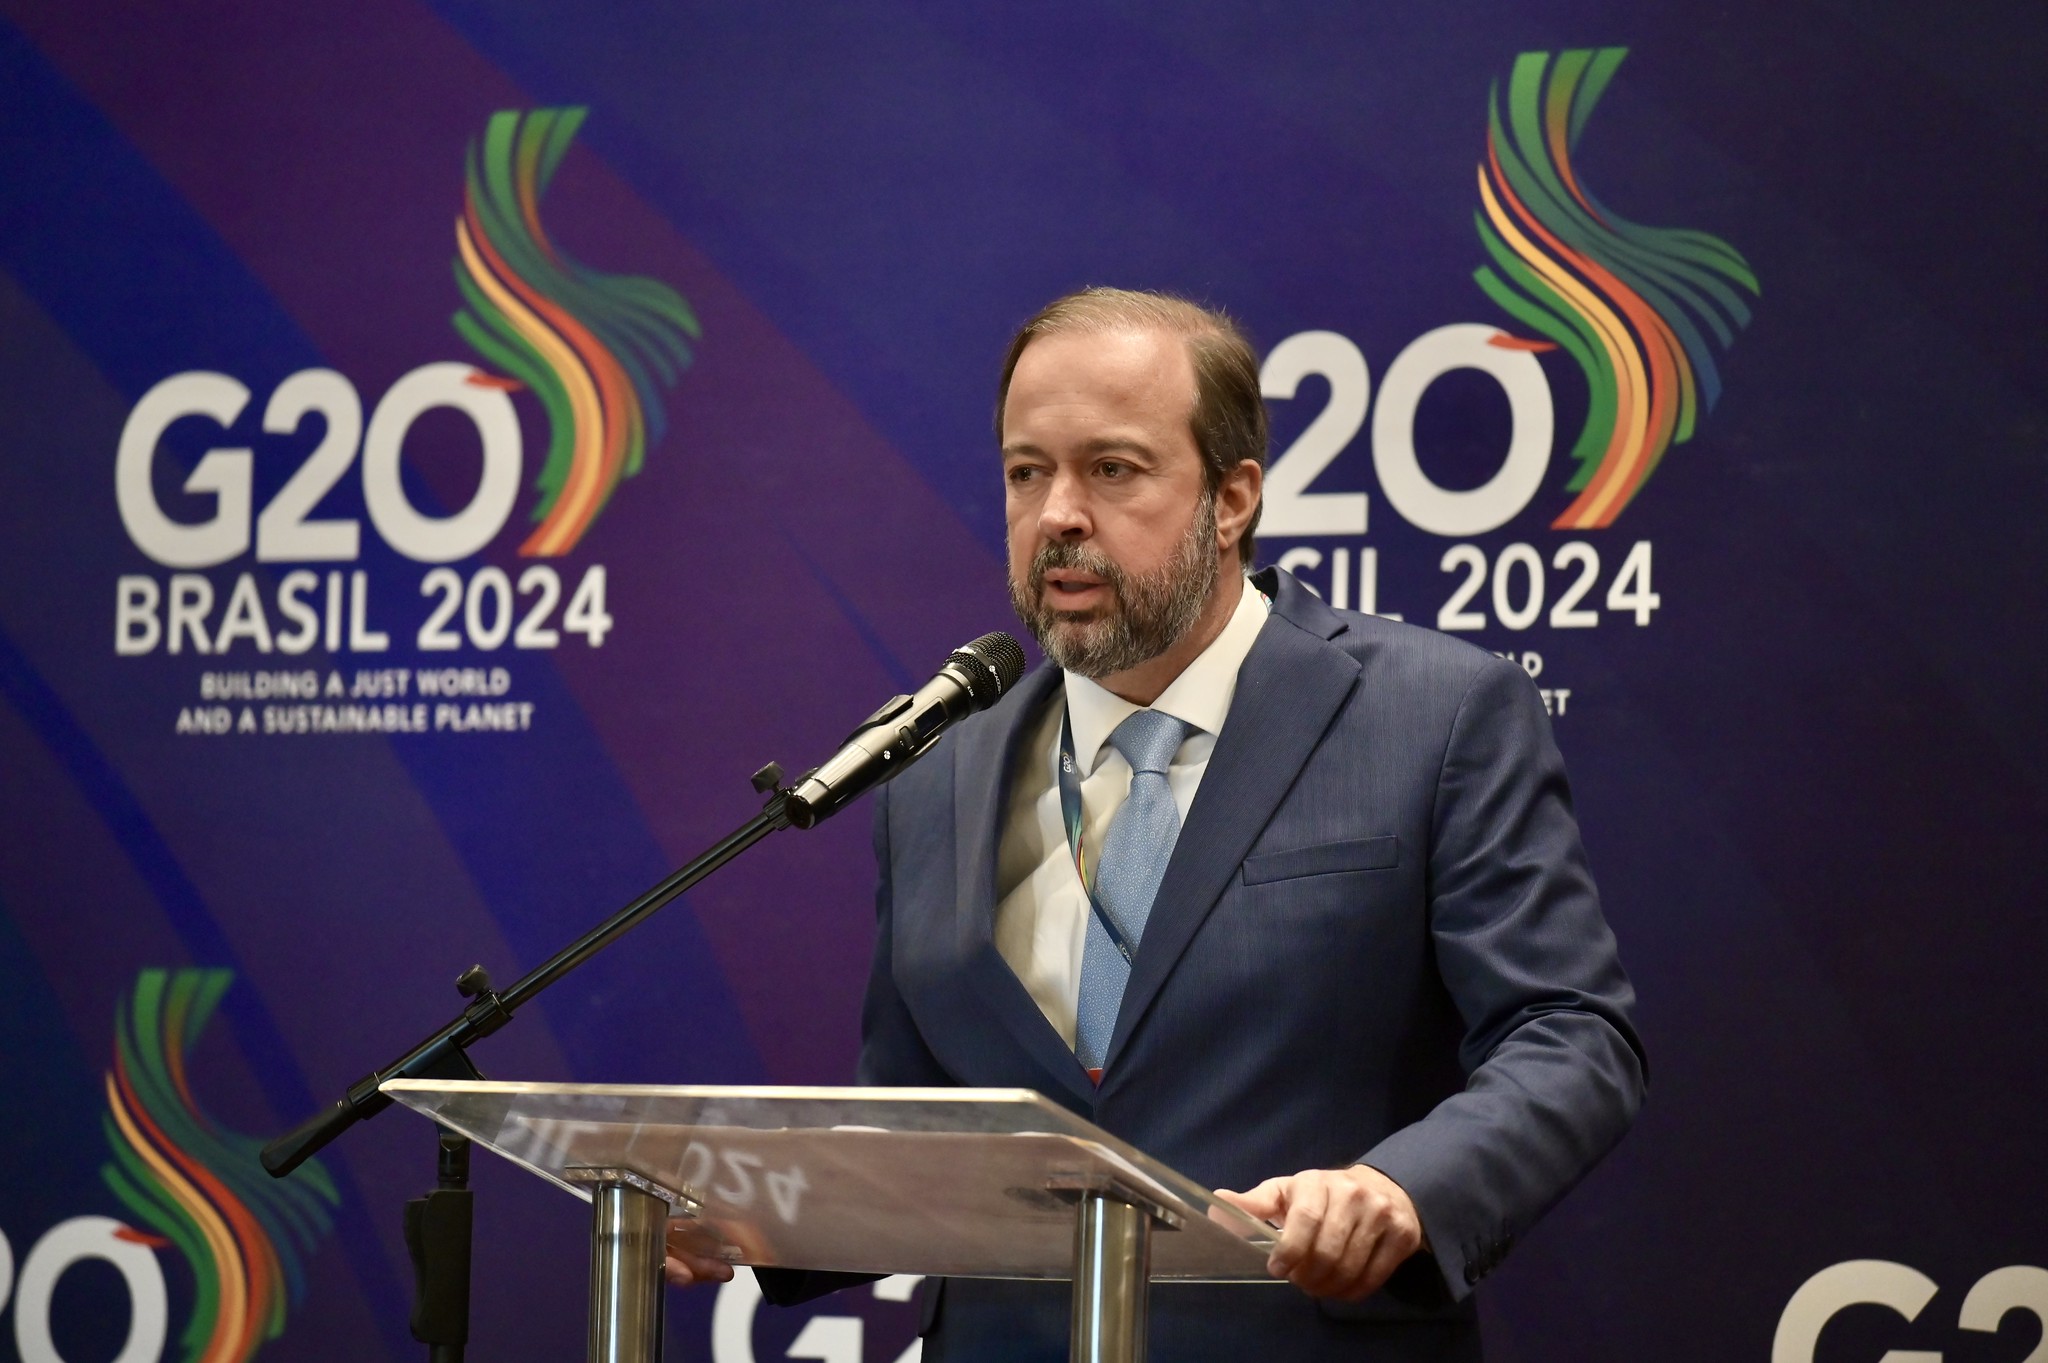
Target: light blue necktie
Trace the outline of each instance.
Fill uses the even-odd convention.
[[[1112,917],[1134,954],[1181,829],[1167,774],[1173,758],[1192,727],[1180,718],[1147,708],[1129,715],[1107,740],[1127,761],[1133,771],[1129,794],[1110,822],[1098,863],[1094,892],[1101,909]],[[1091,911],[1084,951],[1077,1015],[1076,1053],[1083,1066],[1099,1078],[1131,969],[1095,913]]]

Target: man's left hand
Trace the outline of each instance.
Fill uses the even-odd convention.
[[[1379,1289],[1401,1263],[1426,1245],[1418,1213],[1405,1191],[1383,1173],[1362,1164],[1339,1170],[1312,1170],[1266,1181],[1243,1193],[1217,1189],[1217,1196],[1248,1213],[1281,1226],[1281,1236],[1268,1260],[1268,1272],[1291,1282],[1311,1296],[1357,1301]]]

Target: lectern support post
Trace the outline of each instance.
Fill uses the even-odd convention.
[[[1078,1199],[1070,1356],[1074,1363],[1143,1363],[1146,1357],[1153,1212],[1104,1189],[1084,1189]]]
[[[591,1186],[593,1208],[588,1347],[588,1363],[661,1363],[662,1345],[665,1243],[671,1200],[631,1171],[611,1169],[579,1169],[570,1172],[574,1180]]]

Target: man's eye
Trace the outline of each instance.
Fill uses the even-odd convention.
[[[1129,471],[1128,466],[1116,461],[1106,461],[1099,466],[1099,472],[1104,476],[1112,479],[1121,477]]]
[[[1030,481],[1037,471],[1029,466],[1016,466],[1007,471],[1007,479],[1013,483],[1022,483]]]

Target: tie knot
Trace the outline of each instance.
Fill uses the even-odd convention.
[[[1109,742],[1126,759],[1134,773],[1166,773],[1175,755],[1191,727],[1187,722],[1169,714],[1151,709],[1141,709],[1128,716],[1110,735]]]

